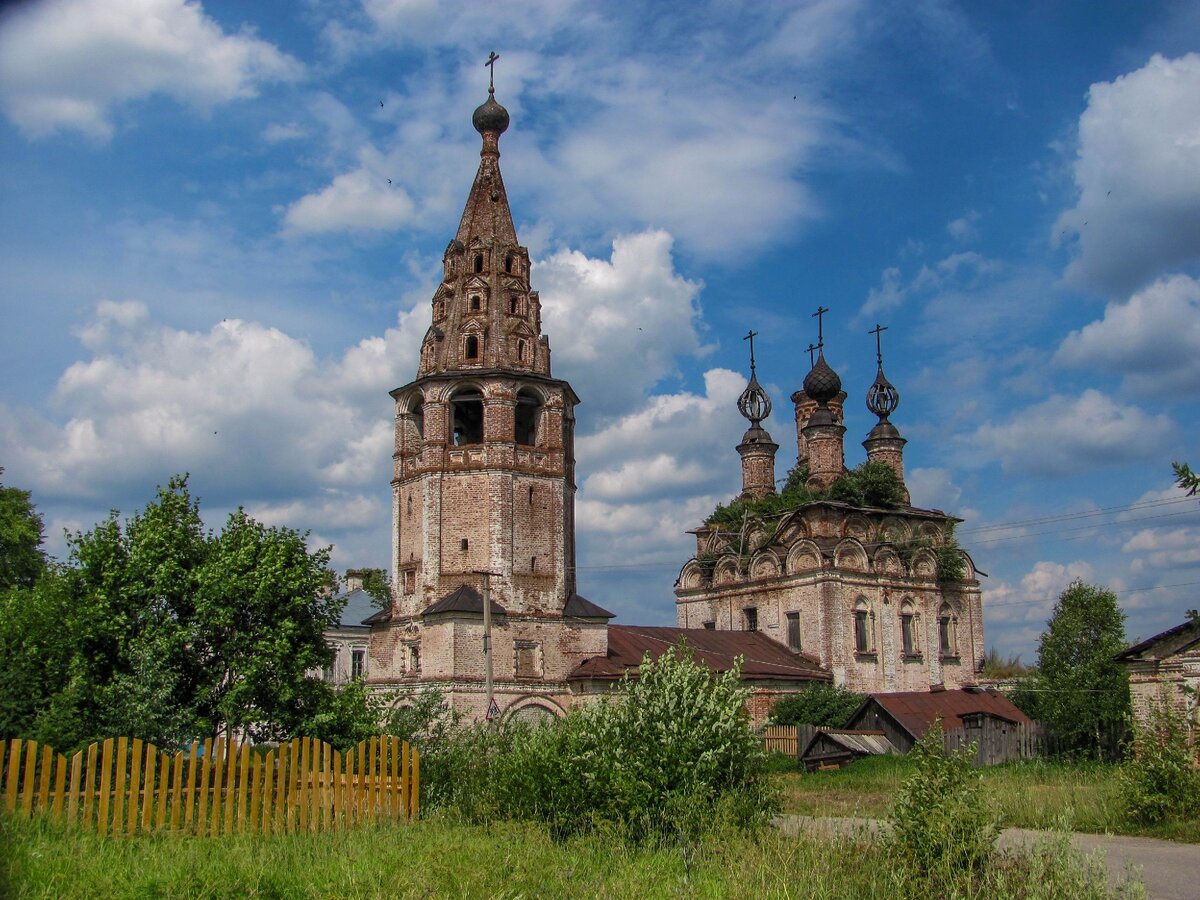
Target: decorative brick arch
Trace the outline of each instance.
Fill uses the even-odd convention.
[[[691,559],[683,568],[678,579],[678,586],[684,590],[691,590],[703,587],[708,580],[704,568],[696,559]]]
[[[906,574],[904,564],[896,552],[890,546],[884,546],[877,550],[872,560],[874,571],[878,573],[901,577]]]
[[[719,560],[714,570],[713,583],[719,585],[723,585],[735,583],[739,579],[740,573],[740,567],[738,557],[731,555],[726,555]]]
[[[839,542],[834,551],[834,560],[835,568],[848,571],[870,572],[870,563],[866,552],[863,546],[859,541],[852,538],[846,538]]]
[[[749,568],[749,574],[752,579],[775,577],[780,573],[781,567],[779,559],[775,553],[769,550],[759,551],[752,559]]]
[[[909,565],[911,577],[929,580],[936,579],[938,573],[936,557],[934,553],[927,548],[923,548],[914,553]]]
[[[817,571],[822,568],[822,554],[817,544],[810,539],[802,539],[793,544],[789,550],[786,561],[786,570],[788,574],[796,574],[804,572]]]

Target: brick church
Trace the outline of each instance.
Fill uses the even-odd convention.
[[[820,679],[859,689],[920,689],[938,681],[954,687],[971,681],[983,648],[979,587],[972,570],[952,587],[939,580],[933,546],[955,520],[935,510],[853,508],[831,501],[812,502],[773,519],[749,523],[752,554],[735,547],[736,536],[708,526],[697,529],[697,557],[684,566],[677,589],[677,628],[613,625],[613,614],[576,593],[574,427],[578,398],[568,383],[552,376],[549,337],[542,333],[539,296],[531,287],[529,251],[519,244],[499,166],[499,142],[511,119],[492,89],[472,120],[482,139],[481,160],[456,234],[444,252],[442,282],[434,293],[415,380],[390,392],[395,404],[391,606],[364,620],[370,627],[367,679],[371,686],[400,693],[437,689],[469,717],[485,715],[484,592],[489,593],[494,694],[501,716],[532,719],[555,714],[610,690],[627,670],[685,638],[703,662],[720,671],[742,658],[743,678],[756,688],[755,718],[761,718],[773,697]],[[821,357],[795,397],[800,449],[815,486],[832,481],[843,469],[840,383]],[[766,397],[753,376],[742,406],[753,422],[741,445],[746,497],[774,492],[774,445],[761,425]],[[902,476],[902,439],[883,414],[867,443],[870,458],[887,460]],[[914,553],[896,549],[924,541]]]

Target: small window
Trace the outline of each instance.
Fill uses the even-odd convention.
[[[481,273],[483,270],[483,254],[476,254],[474,258],[474,273]]]
[[[415,586],[416,574],[415,570],[409,570],[404,572],[403,581],[403,589],[406,594],[411,594],[415,592]]]
[[[906,603],[902,606],[900,617],[902,651],[904,656],[916,656],[914,614],[910,604]]]
[[[796,652],[800,652],[801,646],[800,618],[798,612],[790,612],[786,614],[787,632],[787,644],[790,649]]]
[[[410,671],[414,674],[420,674],[421,668],[420,646],[418,642],[410,645],[409,654]]]
[[[469,335],[465,337],[464,350],[464,358],[468,360],[477,360],[479,357],[479,339],[474,335]]]
[[[536,678],[540,675],[538,663],[538,646],[535,642],[525,641],[517,641],[515,647],[515,673],[517,678]]]
[[[531,484],[528,489],[528,503],[531,507],[533,505],[534,495],[534,488]]]
[[[509,310],[511,315],[518,315],[519,303],[517,296],[511,296],[509,302]]]
[[[513,256],[510,254],[506,254],[505,261],[504,265],[506,273],[512,273],[513,269]]]
[[[365,649],[353,649],[351,655],[351,678],[356,680],[364,677],[366,670],[366,653]]]
[[[748,607],[743,610],[745,625],[745,630],[750,631],[758,631],[758,615],[756,607]]]
[[[531,556],[530,569],[531,572],[537,572],[537,559],[536,555]]]
[[[441,320],[445,315],[445,306],[444,301],[439,299],[434,303],[434,313],[435,319]]]
[[[469,305],[470,311],[476,312],[481,310],[481,298],[477,295],[472,295],[470,298]]]
[[[716,625],[715,621],[706,621],[702,623],[705,630],[715,630]]]
[[[517,346],[517,358],[518,362],[525,362],[526,345],[524,340],[519,340]]]
[[[469,551],[469,538],[462,538],[460,542],[460,549],[463,551]]]

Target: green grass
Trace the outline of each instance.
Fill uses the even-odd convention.
[[[0,818],[0,896],[20,898],[303,898],[546,897],[895,898],[928,896],[928,887],[908,881],[874,841],[853,839],[787,838],[771,829],[753,836],[729,831],[685,847],[632,848],[602,834],[554,843],[543,828],[526,824],[461,825],[445,818],[408,825],[377,826],[329,834],[203,838],[174,835],[108,839],[37,820],[30,822]],[[964,879],[956,891],[963,897],[1107,897],[1103,873],[1070,863],[1061,844],[1029,857],[1002,857],[984,873]]]
[[[980,769],[988,796],[1003,826],[1037,829],[1065,828],[1076,831],[1151,836],[1189,842],[1200,842],[1200,818],[1151,828],[1128,825],[1123,819],[1117,792],[1117,765],[1033,760]],[[821,816],[852,816],[874,818],[886,816],[903,780],[913,772],[913,759],[907,756],[866,757],[843,769],[829,772],[785,774],[776,777],[782,792],[784,813]]]

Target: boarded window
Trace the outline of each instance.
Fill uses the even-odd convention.
[[[939,638],[941,656],[955,656],[954,625],[952,611],[948,605],[944,604],[941,608],[939,615]]]
[[[801,642],[800,619],[798,612],[790,612],[786,614],[787,634],[787,644],[790,649],[797,652],[801,651]]]
[[[867,653],[871,651],[869,610],[863,603],[855,610],[854,619],[855,651],[859,653]]]
[[[901,629],[902,651],[905,656],[912,656],[916,655],[914,616],[911,606],[905,604],[902,608],[900,618]]]
[[[539,655],[537,643],[528,641],[518,641],[515,646],[516,658],[516,678],[536,678],[540,676],[539,665]]]
[[[758,631],[758,613],[756,607],[748,607],[743,610],[745,625],[745,630],[750,631]]]

